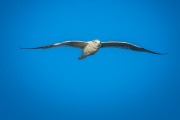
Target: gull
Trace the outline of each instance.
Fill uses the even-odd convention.
[[[115,47],[120,48],[127,49],[140,52],[145,52],[153,54],[161,55],[168,54],[166,53],[162,54],[162,53],[155,52],[144,48],[127,42],[112,41],[104,42],[99,41],[101,40],[95,39],[96,40],[88,41],[89,42],[81,41],[76,41],[78,40],[70,41],[59,42],[57,43],[44,46],[37,47],[33,48],[20,48],[23,49],[46,49],[55,47],[66,46],[74,47],[82,49],[82,53],[78,59],[80,60],[87,57],[95,54],[100,48],[104,48]]]

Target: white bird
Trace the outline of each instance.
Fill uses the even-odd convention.
[[[80,57],[78,58],[81,59],[82,59],[86,57],[94,54],[101,48],[112,47],[116,47],[120,48],[129,49],[134,51],[145,52],[151,53],[153,54],[164,55],[164,54],[152,51],[138,46],[127,42],[110,41],[108,42],[101,42],[100,40],[96,39],[97,40],[87,41],[89,42],[79,41],[69,41],[61,42],[49,45],[43,46],[32,48],[20,48],[23,49],[45,49],[55,47],[65,46],[69,46],[78,48],[82,49],[82,53]]]

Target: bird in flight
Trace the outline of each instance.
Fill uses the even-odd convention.
[[[55,47],[66,46],[74,47],[82,49],[82,53],[80,57],[79,56],[79,60],[80,60],[87,57],[91,55],[93,55],[101,48],[115,47],[120,48],[127,49],[140,52],[145,52],[153,54],[161,55],[165,55],[164,54],[152,51],[138,46],[127,42],[110,41],[106,42],[101,42],[100,40],[96,39],[97,40],[87,41],[89,42],[79,41],[69,41],[61,42],[57,43],[44,46],[37,47],[33,48],[20,48],[23,49],[46,49]]]

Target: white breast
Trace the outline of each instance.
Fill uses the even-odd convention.
[[[96,45],[92,42],[90,42],[84,49],[84,53],[94,54],[94,53],[98,51],[99,47],[99,46]]]

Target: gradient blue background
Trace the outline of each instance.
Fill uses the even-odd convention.
[[[0,38],[1,42],[0,53],[0,120],[163,120],[180,120],[180,44],[180,2],[175,0],[111,0],[61,0],[57,1],[49,0],[44,0],[40,1],[34,0],[25,1],[21,0],[2,0],[0,3]],[[82,60],[77,59],[81,53],[80,49],[66,47],[43,50],[22,50],[18,47],[34,47],[69,40],[83,40],[88,41],[94,39],[99,39],[103,41],[113,40],[130,42],[157,52],[168,52],[168,55],[161,56],[118,49],[114,48],[102,49],[95,55]]]

